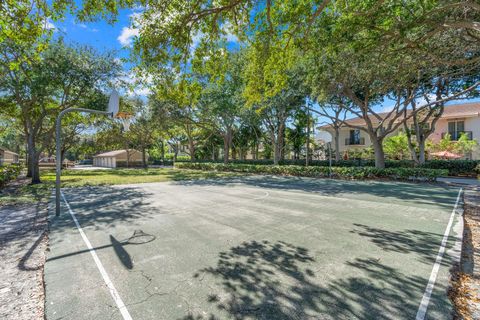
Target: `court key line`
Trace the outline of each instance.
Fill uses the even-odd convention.
[[[416,316],[416,320],[424,320],[426,315],[427,310],[430,299],[436,280],[445,251],[448,238],[453,222],[463,188],[460,188],[458,193],[457,198],[448,223],[436,258],[430,277],[417,312]]]
[[[75,215],[65,197],[62,191],[61,195],[76,226],[80,234],[93,258],[98,269],[104,281],[108,288],[110,293],[118,308],[124,320],[133,320],[125,305],[118,292],[114,286],[100,260],[97,255],[95,250],[81,227]]]

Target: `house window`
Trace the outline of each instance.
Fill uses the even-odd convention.
[[[448,132],[450,135],[452,140],[457,140],[459,139],[461,134],[465,131],[464,121],[450,121],[452,122],[448,122]]]
[[[355,145],[361,144],[360,143],[360,130],[358,129],[354,129],[356,130],[350,130],[350,144]]]

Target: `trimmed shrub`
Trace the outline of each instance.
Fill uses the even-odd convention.
[[[453,176],[462,175],[475,175],[475,169],[480,163],[480,161],[476,160],[428,160],[421,168],[440,169],[445,169],[449,171],[449,175]]]
[[[330,173],[329,167],[323,166],[311,166],[307,167],[290,165],[291,166],[255,165],[236,164],[204,163],[195,162],[197,163],[176,163],[175,168],[202,170],[208,171],[241,172],[248,173],[265,174],[312,177],[329,177]],[[362,179],[382,179],[405,180],[415,180],[434,181],[440,176],[444,176],[448,174],[447,170],[438,169],[416,168],[390,168],[380,169],[373,167],[332,167],[332,178],[361,180]]]
[[[471,176],[475,175],[475,167],[480,164],[480,161],[476,160],[429,160],[424,164],[418,168],[435,169],[443,169],[448,170],[448,175],[452,176],[465,175]],[[332,161],[332,166],[337,167],[375,167],[375,160],[341,160],[339,161]],[[411,160],[386,160],[385,163],[386,168],[415,168],[415,163]],[[273,165],[273,160],[259,159],[261,160],[231,160],[228,164],[264,165]],[[305,159],[288,159],[280,162],[280,165],[285,166],[293,166],[291,165],[301,166],[305,165]],[[310,166],[329,167],[329,160],[314,160],[310,162]],[[215,161],[207,160],[197,160],[196,163],[223,163],[222,160]]]
[[[22,170],[22,166],[15,164],[10,165],[0,166],[0,188],[3,188],[8,182],[17,178],[20,174]]]

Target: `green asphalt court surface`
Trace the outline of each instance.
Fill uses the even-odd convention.
[[[229,319],[415,319],[431,274],[460,189],[442,185],[387,182],[359,182],[322,179],[247,176],[235,178],[63,189],[64,198],[61,216],[57,218],[50,212],[49,250],[45,267],[46,311],[47,319]],[[452,306],[447,296],[449,269],[454,264],[460,215],[456,213],[430,299],[425,319],[451,319]],[[77,228],[68,206],[78,221],[81,231]],[[89,242],[93,250],[87,247],[85,239]]]

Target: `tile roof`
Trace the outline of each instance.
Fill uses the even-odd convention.
[[[121,150],[116,150],[103,153],[95,155],[94,157],[114,157],[127,152],[126,151],[125,149]],[[138,151],[131,149],[129,149],[129,151],[138,152]]]
[[[444,112],[441,118],[458,118],[465,117],[480,116],[480,102],[473,102],[471,103],[457,104],[453,105],[449,105],[445,106]],[[366,124],[363,118],[358,117],[350,119],[344,121],[351,125],[355,125],[362,126]],[[388,115],[388,112],[377,113],[379,116],[383,118]],[[373,122],[377,122],[375,117],[373,115],[369,115]],[[328,128],[330,125],[324,125],[319,128]]]

